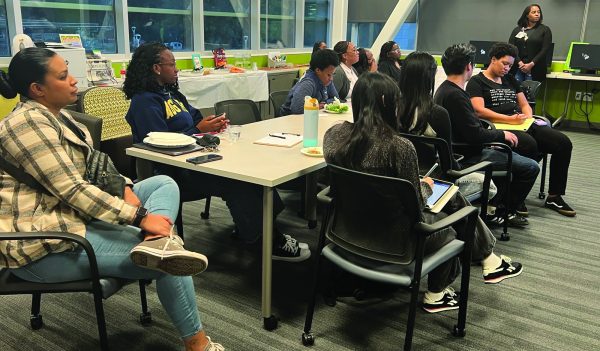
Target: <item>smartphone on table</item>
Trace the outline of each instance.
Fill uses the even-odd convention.
[[[223,156],[216,154],[206,154],[208,155],[203,155],[192,157],[185,160],[188,162],[194,164],[200,164],[213,161],[222,160]]]

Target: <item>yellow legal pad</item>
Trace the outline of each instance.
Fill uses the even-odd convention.
[[[513,124],[501,123],[493,123],[496,128],[496,129],[503,130],[527,131],[534,122],[536,118],[530,118],[525,120],[522,124],[517,125]]]

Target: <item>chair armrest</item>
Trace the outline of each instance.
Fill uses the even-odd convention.
[[[329,196],[330,192],[330,186],[329,186],[324,189],[320,191],[317,195],[317,197],[318,201],[327,205],[331,204],[331,203],[333,200],[333,198]]]
[[[549,119],[544,116],[538,115],[533,115],[533,118],[545,121],[546,122],[548,126],[552,127],[552,124]]]
[[[422,222],[416,224],[415,229],[420,232],[425,234],[427,236],[450,226],[466,218],[474,213],[477,214],[477,208],[470,206],[466,206],[458,211],[434,223],[429,224]]]
[[[27,240],[50,239],[58,239],[73,242],[79,245],[86,253],[89,261],[91,277],[94,283],[99,285],[99,275],[97,263],[94,251],[90,243],[82,236],[70,233],[60,232],[10,232],[8,233],[4,232],[0,234],[0,240]]]
[[[479,118],[480,122],[482,123],[484,127],[488,129],[495,130],[496,128],[496,127],[493,122],[490,121],[485,119]]]
[[[479,171],[484,171],[489,168],[491,168],[492,164],[490,161],[483,161],[464,169],[460,170],[449,170],[448,173],[449,176],[455,179],[457,179],[463,176]]]

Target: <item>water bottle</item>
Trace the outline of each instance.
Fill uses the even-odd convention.
[[[304,106],[304,122],[303,145],[305,147],[314,147],[318,145],[318,117],[319,103],[317,99],[306,95]]]
[[[123,61],[120,71],[120,75],[122,79],[125,79],[126,77],[126,65]]]

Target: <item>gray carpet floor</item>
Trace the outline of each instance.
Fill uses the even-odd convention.
[[[567,218],[542,207],[543,202],[537,198],[538,183],[525,202],[530,212],[530,225],[524,229],[511,229],[511,241],[497,243],[496,251],[524,264],[524,273],[519,277],[507,280],[498,285],[484,285],[480,267],[472,266],[466,338],[454,338],[450,333],[457,317],[456,310],[433,315],[418,310],[413,348],[420,350],[598,350],[600,330],[600,274],[598,221],[600,193],[598,180],[600,135],[570,132],[574,147],[566,199],[577,211],[577,218]],[[234,225],[223,202],[214,198],[209,220],[202,220],[199,215],[203,202],[187,203],[184,208],[186,247],[208,255],[210,262],[208,271],[194,278],[197,291],[197,299],[207,334],[230,350],[306,350],[300,340],[314,259],[301,263],[273,262],[273,312],[281,319],[278,330],[270,332],[263,329],[260,308],[260,247],[241,244],[230,236]],[[30,301],[28,296],[4,296],[0,298],[0,350],[98,350],[98,338],[92,298],[84,294],[43,295],[42,308],[45,325],[41,330],[31,331],[28,320]],[[327,306],[319,298],[313,326],[316,341],[313,350],[397,350],[402,348],[406,324],[408,294],[401,290],[392,295],[360,301],[342,297],[334,308]],[[153,325],[144,328],[137,322],[140,306],[137,285],[131,285],[104,302],[110,346],[114,350],[183,350],[175,331],[160,305],[153,285],[149,287],[148,299],[153,315]],[[305,222],[296,215],[300,197],[290,192],[281,192],[288,209],[279,218],[280,228],[315,248],[318,229],[309,230]]]

